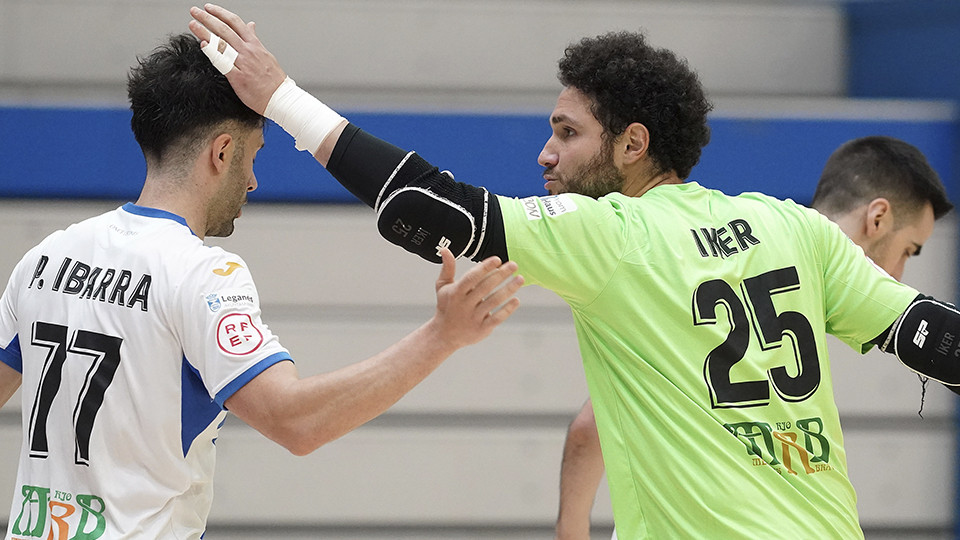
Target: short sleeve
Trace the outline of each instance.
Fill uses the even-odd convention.
[[[23,281],[29,261],[38,260],[37,251],[36,247],[24,256],[14,269],[8,281],[0,301],[0,361],[17,371],[22,373],[22,359],[20,345],[18,308],[19,289],[23,286]]]
[[[276,363],[291,359],[287,350],[281,346],[278,339],[262,321],[259,296],[251,274],[242,258],[214,247],[212,256],[204,258],[190,273],[194,278],[183,284],[180,292],[179,305],[183,306],[182,319],[182,345],[187,362],[197,370],[209,394],[221,406],[235,392],[261,372]]]
[[[575,194],[558,195],[520,199],[499,197],[503,219],[509,258],[517,263],[528,284],[535,284],[554,291],[573,307],[586,306],[599,295],[614,273],[627,245],[624,220],[615,199],[602,198],[598,200]]]
[[[834,224],[819,215],[812,220],[822,247],[822,256],[826,325],[827,331],[840,339],[856,350],[864,352],[870,348],[869,342],[888,328],[899,317],[918,294],[915,289],[894,279],[867,257],[859,246],[855,244]]]

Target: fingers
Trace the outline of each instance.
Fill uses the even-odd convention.
[[[462,286],[469,292],[465,293],[475,298],[478,304],[500,286],[509,280],[511,275],[517,271],[517,264],[511,261],[501,265],[496,257],[486,260],[462,277]]]
[[[500,324],[512,315],[520,305],[520,300],[515,296],[498,308],[490,312],[484,322],[489,325],[495,326]]]
[[[483,260],[466,273],[460,278],[459,283],[466,291],[470,291],[476,288],[490,273],[501,267],[501,261],[499,257],[493,256]],[[511,273],[516,270],[516,266],[513,262],[513,270],[508,273]]]
[[[500,288],[495,288],[492,292],[484,297],[478,306],[478,310],[482,313],[486,313],[490,316],[496,315],[505,308],[512,305],[512,308],[505,314],[504,319],[519,305],[519,300],[514,296],[524,283],[523,277],[519,275],[512,275],[501,281],[494,284]]]
[[[212,34],[207,28],[194,19],[188,22],[188,29],[201,41],[201,47],[206,46],[210,39]]]
[[[235,48],[239,47],[243,40],[231,27],[216,16],[208,12],[192,6],[189,11],[196,21],[209,32],[215,34]],[[191,30],[198,38],[209,40],[209,35],[202,37],[198,34],[198,29],[193,28],[197,25],[189,25]],[[246,28],[241,22],[241,27]],[[235,17],[232,13],[227,12]]]
[[[440,251],[442,262],[442,266],[441,271],[436,283],[436,290],[438,291],[443,287],[455,281],[456,261],[451,251],[447,248],[442,248]]]
[[[461,280],[461,285],[465,287],[466,296],[476,302],[474,313],[483,319],[484,326],[491,325],[496,326],[508,318],[519,306],[519,299],[514,296],[524,283],[523,276],[515,275],[517,264],[511,261],[501,265],[499,258],[492,257],[485,260],[479,265],[466,274]],[[469,285],[473,286],[466,290]]]
[[[203,7],[206,11],[225,23],[241,38],[248,42],[253,36],[250,29],[238,15],[216,4],[208,3]]]

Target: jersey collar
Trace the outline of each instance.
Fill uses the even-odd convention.
[[[122,206],[122,209],[127,212],[132,214],[146,217],[168,219],[172,220],[183,225],[189,229],[192,235],[196,236],[190,228],[185,219],[180,216],[164,210],[136,205],[136,204],[129,202]]]

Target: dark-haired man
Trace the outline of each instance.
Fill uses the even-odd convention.
[[[960,332],[960,313],[896,281],[870,263],[837,226],[815,211],[758,194],[731,197],[685,180],[709,138],[705,117],[710,108],[695,74],[670,51],[651,47],[639,33],[619,32],[585,39],[569,47],[560,63],[562,90],[550,119],[553,132],[539,157],[551,196],[512,200],[454,180],[418,156],[365,133],[295,85],[256,36],[253,25],[209,3],[204,10],[192,7],[190,29],[203,40],[211,39],[208,27],[231,46],[229,62],[211,53],[244,102],[278,122],[340,182],[376,211],[380,233],[390,241],[433,262],[437,246],[475,259],[493,253],[517,262],[531,282],[555,291],[571,306],[608,472],[614,516],[622,538],[862,538],[826,358],[826,331],[861,351],[878,344],[913,369],[941,381],[960,385],[960,364],[951,360],[959,345],[943,338]]]
[[[455,260],[448,250],[437,251],[444,261],[436,286],[437,312],[428,322],[377,356],[329,373],[300,379],[289,353],[261,320],[259,295],[243,258],[202,242],[205,236],[229,236],[250,192],[257,187],[252,163],[263,142],[263,118],[240,101],[224,77],[211,66],[193,35],[174,36],[131,70],[128,83],[133,131],[146,159],[147,175],[138,201],[55,232],[29,251],[16,266],[0,302],[0,406],[22,385],[23,439],[17,482],[6,535],[7,539],[202,538],[211,504],[216,437],[227,410],[295,454],[304,455],[383,412],[459,348],[482,339],[515,310],[521,277],[512,275],[517,266],[490,257],[455,281]]]
[[[838,225],[849,238],[862,248],[867,256],[894,278],[900,280],[908,257],[919,255],[922,246],[932,234],[934,222],[952,209],[943,184],[920,150],[906,142],[886,136],[869,136],[848,141],[830,155],[815,191],[812,206]],[[564,446],[560,482],[560,499],[556,530],[556,540],[586,540],[590,538],[590,516],[596,492],[602,479],[604,467],[592,405],[589,398],[570,424]]]

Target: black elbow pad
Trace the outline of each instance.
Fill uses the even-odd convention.
[[[951,386],[960,385],[960,316],[960,312],[953,306],[929,297],[920,296],[909,306],[888,332],[881,347],[884,351],[894,353],[900,361],[910,369],[921,375]]]
[[[452,174],[440,171],[414,152],[408,152],[368,134],[351,124],[343,132],[328,163],[328,170],[340,183],[377,212],[379,233],[387,240],[432,262],[440,263],[439,249],[446,247],[457,257],[465,256],[476,261],[495,254],[507,261],[505,236],[498,201],[486,189],[454,181]]]
[[[378,230],[385,239],[431,262],[441,263],[439,249],[447,247],[457,259],[464,256],[476,260],[483,255],[488,244],[487,230],[491,215],[490,209],[497,201],[485,189],[454,181],[450,172],[440,172],[434,167],[425,170],[423,159],[411,152],[385,186],[377,200]]]
[[[431,262],[441,263],[440,249],[446,247],[458,258],[464,255],[474,242],[477,226],[475,217],[465,208],[452,201],[424,188],[415,186],[402,188],[394,192],[380,204],[377,220],[378,231],[385,239]]]

